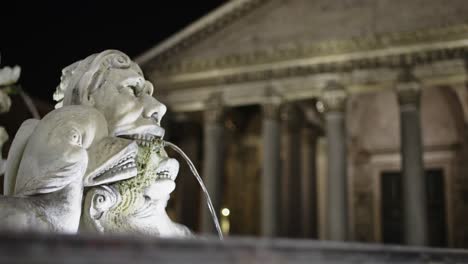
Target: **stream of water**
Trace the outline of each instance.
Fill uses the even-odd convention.
[[[179,147],[172,143],[167,141],[164,141],[164,145],[165,145],[171,148],[183,157],[186,161],[191,171],[194,175],[199,183],[202,190],[203,190],[206,200],[208,208],[210,212],[220,240],[223,240],[223,234],[221,230],[217,215],[208,192],[203,182],[203,181],[191,160],[190,159]]]

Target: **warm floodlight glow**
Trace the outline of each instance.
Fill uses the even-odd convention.
[[[221,211],[221,213],[222,215],[227,217],[228,216],[230,215],[230,210],[227,208],[223,208]]]
[[[317,110],[321,113],[324,112],[325,108],[324,104],[322,103],[324,102],[318,101],[316,102],[316,106]]]

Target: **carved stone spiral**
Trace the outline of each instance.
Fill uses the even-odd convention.
[[[116,190],[111,187],[107,186],[101,186],[92,190],[91,191],[93,196],[92,198],[94,206],[95,209],[97,213],[101,213],[107,211],[112,207],[118,203],[120,199],[120,195],[119,194]]]

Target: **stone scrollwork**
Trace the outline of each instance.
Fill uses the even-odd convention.
[[[87,192],[87,195],[85,199],[85,210],[81,219],[82,230],[91,230],[95,232],[102,233],[106,232],[105,228],[101,222],[105,214],[113,207],[121,201],[121,197],[120,193],[111,186],[103,185],[104,186],[97,187]]]

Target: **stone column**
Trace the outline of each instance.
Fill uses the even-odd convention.
[[[219,100],[212,99],[214,100],[210,101],[204,114],[204,129],[203,142],[204,146],[203,175],[204,181],[213,203],[213,205],[219,218],[221,205],[222,207],[224,168],[224,148],[223,137],[224,131],[223,118],[223,110]],[[204,197],[202,199],[202,214],[201,229],[203,233],[207,233],[216,234],[216,230],[210,213],[206,205]]]
[[[420,102],[421,90],[419,81],[412,76],[410,71],[405,70],[399,79],[396,89],[400,108],[401,136],[401,148],[403,179],[403,197],[405,242],[409,245],[418,245],[422,246],[428,244],[427,223],[426,181],[424,172],[423,161],[423,153],[420,111]]]
[[[302,116],[297,106],[293,104],[288,104],[283,107],[282,111],[283,127],[281,152],[282,156],[281,195],[281,217],[282,235],[289,237],[301,237],[301,186],[300,188],[301,174],[300,164],[301,158],[300,154],[301,146],[301,137],[300,128]]]
[[[314,125],[309,125],[304,127],[302,133],[302,144],[301,167],[301,194],[302,232],[303,238],[318,238],[318,218],[317,209],[318,204],[317,187],[317,165],[316,167],[317,140],[321,133],[321,129]]]
[[[330,81],[323,90],[321,99],[325,107],[325,126],[327,139],[328,167],[327,190],[327,219],[328,223],[327,238],[331,240],[343,241],[348,239],[348,229],[347,176],[347,158],[346,135],[345,116],[346,100],[347,94],[343,86],[336,82]]]
[[[263,105],[262,141],[263,153],[263,165],[261,187],[261,236],[272,237],[279,235],[279,200],[280,191],[279,186],[281,169],[280,148],[280,134],[279,111],[279,103],[267,103]]]

